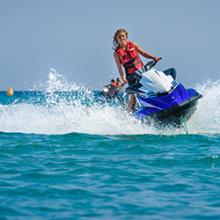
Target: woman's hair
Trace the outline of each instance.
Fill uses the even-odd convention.
[[[115,32],[115,33],[113,37],[113,48],[116,49],[119,45],[117,39],[117,35],[122,32],[123,32],[127,35],[125,36],[128,37],[128,33],[125,29],[121,28],[119,29]]]

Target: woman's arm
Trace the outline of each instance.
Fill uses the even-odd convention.
[[[122,68],[122,65],[121,65],[119,57],[117,53],[115,51],[114,55],[115,61],[117,65],[118,70],[120,74],[121,78],[124,83],[127,83],[126,77],[124,72]]]
[[[155,60],[157,62],[162,58],[160,58],[150,54],[142,49],[141,47],[140,49],[140,46],[133,42],[134,45],[136,50],[137,50],[138,54],[139,53],[146,58],[149,58]]]

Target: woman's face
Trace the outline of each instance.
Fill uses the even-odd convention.
[[[126,47],[128,39],[127,40],[127,36],[125,32],[119,32],[121,33],[117,34],[116,38],[118,43],[120,47]]]

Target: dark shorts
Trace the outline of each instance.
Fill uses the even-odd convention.
[[[146,65],[144,66],[140,69],[135,71],[134,73],[130,74],[126,74],[126,78],[128,82],[129,87],[138,88],[139,88],[143,85],[140,83],[141,77],[142,79],[142,75],[146,70]]]

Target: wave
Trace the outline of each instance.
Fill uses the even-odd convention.
[[[5,132],[35,133],[38,134],[63,134],[76,132],[77,133],[82,133],[104,135],[119,135],[123,134],[127,135],[140,134],[159,134],[176,135],[185,133],[183,129],[172,128],[168,128],[160,130],[156,129],[152,126],[142,124],[117,105],[108,104],[97,96],[95,92],[86,88],[67,81],[63,76],[59,74],[52,68],[48,75],[48,80],[45,84],[45,88],[43,92],[34,92],[21,94],[10,103],[6,104],[0,104],[0,131]],[[210,81],[204,82],[195,87],[203,96],[198,105],[197,111],[187,123],[188,130],[192,134],[220,134],[220,81],[214,82]]]

